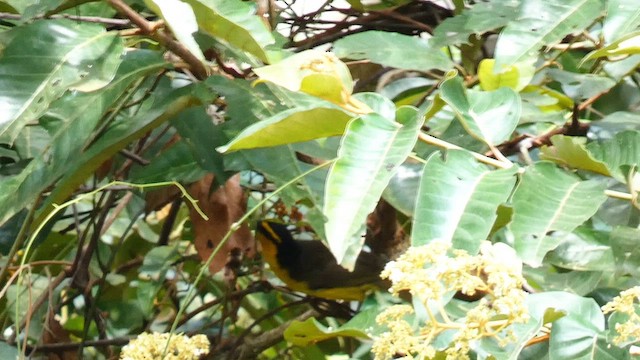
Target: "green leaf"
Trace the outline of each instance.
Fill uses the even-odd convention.
[[[558,247],[549,254],[547,261],[552,264],[561,268],[580,271],[616,271],[616,262],[614,258],[614,253],[609,245],[608,232],[598,232],[585,228],[580,228],[572,233],[566,234]]]
[[[627,274],[636,277],[640,276],[640,245],[637,240],[640,236],[640,230],[636,228],[626,227],[616,227],[611,231],[610,238],[610,245],[612,249],[616,264],[618,268],[617,273],[622,275]]]
[[[308,96],[299,100],[296,107],[280,112],[265,120],[256,123],[246,128],[226,145],[216,148],[221,153],[234,151],[242,149],[249,149],[267,147],[306,141],[318,138],[341,135],[352,116],[337,106],[327,101]]]
[[[478,253],[481,242],[486,239],[497,217],[496,211],[501,204],[507,200],[515,183],[516,168],[501,170],[489,170],[486,166],[479,163],[466,151],[451,150],[444,154],[436,153],[431,156],[424,167],[416,204],[414,223],[412,229],[412,246],[418,246],[426,244],[436,239],[452,242],[455,248],[463,249],[473,254]]]
[[[222,130],[222,126],[214,124],[211,120],[211,116],[207,114],[205,107],[197,107],[188,110],[178,115],[171,123],[177,129],[185,144],[191,152],[191,156],[196,162],[198,167],[215,175],[214,180],[218,185],[223,185],[231,174],[225,170],[223,155],[211,149],[225,143],[227,139]]]
[[[4,342],[0,342],[0,358],[7,359],[18,359],[20,354],[20,351],[14,346],[12,346]]]
[[[605,323],[604,316],[599,306],[593,299],[580,297],[566,293],[558,293],[555,300],[562,308],[566,312],[566,316],[553,322],[549,343],[549,351],[550,359],[591,359],[595,360],[606,359],[620,359],[622,358],[605,354],[620,353],[622,352],[608,349],[609,345],[601,339]]]
[[[157,98],[151,98],[150,111],[142,112],[130,118],[125,118],[117,121],[105,131],[103,135],[99,138],[84,152],[69,161],[67,171],[50,195],[45,201],[34,222],[35,226],[42,221],[53,205],[58,203],[69,195],[93,173],[103,163],[134,140],[165,123],[187,108],[197,105],[199,101],[191,95],[192,88],[187,86],[175,90],[167,94],[159,94]]]
[[[615,135],[613,139],[597,142],[593,142],[587,145],[587,150],[592,154],[594,158],[604,163],[615,178],[624,183],[627,183],[627,171],[622,167],[629,166],[634,166],[640,163],[640,131],[625,131]]]
[[[417,194],[423,169],[423,164],[418,164],[405,162],[399,166],[397,171],[390,180],[388,185],[383,194],[384,199],[396,209],[408,216],[413,216],[414,212],[416,195]]]
[[[595,181],[582,181],[578,178],[558,168],[550,162],[539,162],[527,169],[513,197],[513,207],[514,211],[513,220],[510,226],[515,238],[515,247],[523,262],[535,267],[541,265],[542,258],[551,250],[559,245],[559,239],[548,235],[551,231],[559,231],[570,232],[587,220],[592,216],[606,199],[604,192],[604,186]]]
[[[497,29],[506,25],[518,15],[518,10],[521,0],[494,0],[485,2],[477,2],[472,6],[464,10],[461,14],[446,19],[437,26],[430,41],[435,47],[463,44],[469,42],[469,37],[473,35],[481,35],[489,31]]]
[[[167,181],[175,181],[187,183],[194,182],[207,174],[205,170],[200,167],[192,152],[187,142],[182,141],[173,145],[168,149],[162,152],[147,165],[140,167],[136,167],[131,171],[130,178],[135,183],[149,183]]]
[[[552,146],[543,146],[540,151],[541,153],[540,158],[544,160],[549,160],[561,165],[565,165],[573,168],[586,170],[609,176],[610,174],[606,164],[594,158],[590,152],[586,148],[586,138],[581,137],[558,135],[553,135],[551,139]]]
[[[445,102],[454,109],[458,118],[468,132],[477,139],[491,145],[498,144],[509,138],[517,125],[521,114],[521,102],[518,94],[511,89],[503,87],[495,91],[489,92],[466,90],[460,77],[453,77],[442,83],[440,95]]]
[[[222,40],[237,48],[249,53],[266,63],[270,62],[265,48],[269,45],[274,44],[275,40],[261,19],[255,15],[255,7],[245,2],[238,0],[185,0],[183,1],[191,5],[200,29],[214,37]]]
[[[573,73],[557,69],[549,69],[547,73],[552,79],[559,82],[565,94],[575,101],[581,101],[592,97],[609,90],[611,88],[616,85],[615,81],[609,78],[591,74],[581,74]]]
[[[15,28],[13,38],[4,50],[0,59],[0,103],[3,103],[3,110],[0,114],[0,138],[13,142],[22,128],[29,122],[33,121],[43,114],[52,102],[64,94],[68,89],[72,88],[82,91],[92,91],[105,86],[113,77],[119,64],[123,48],[121,38],[115,33],[105,32],[103,27],[95,24],[80,23],[64,20],[44,20]]]
[[[198,25],[196,21],[196,17],[190,5],[179,0],[144,0],[145,4],[153,11],[164,19],[167,24],[178,41],[183,45],[196,57],[203,62],[205,58],[199,46],[192,35],[198,31]]]
[[[416,108],[405,106],[399,108],[396,113],[396,121],[387,119],[376,113],[367,114],[355,119],[349,124],[338,153],[338,158],[331,168],[326,182],[324,212],[328,220],[325,227],[329,247],[338,261],[348,267],[353,266],[362,246],[361,237],[367,215],[372,212],[384,189],[400,164],[406,159],[416,142],[422,120]]]
[[[542,318],[537,318],[533,317],[525,324],[517,324],[510,326],[511,335],[510,340],[506,345],[502,344],[494,337],[483,337],[477,345],[472,347],[478,355],[478,359],[515,360],[519,358],[520,352],[528,345],[528,341],[534,337],[539,332],[542,327]],[[507,334],[501,333],[499,337],[503,338]]]
[[[288,93],[265,86],[252,87],[245,80],[232,80],[219,76],[212,76],[205,81],[205,85],[225,96],[225,100],[227,104],[226,114],[230,119],[221,125],[224,130],[224,134],[236,134],[244,128],[259,120],[271,117],[285,110],[289,107],[295,107],[299,100],[304,102],[311,99],[308,95]],[[277,186],[281,186],[309,169],[310,165],[298,161],[292,145],[243,150],[226,156],[224,163],[226,170],[234,171],[249,170],[260,172]],[[324,239],[324,216],[321,210],[322,199],[326,171],[318,171],[298,181],[297,186],[290,186],[281,192],[281,198],[289,207],[303,201],[308,205],[309,209],[306,218],[320,237]],[[215,141],[225,141],[221,139]]]
[[[582,59],[581,64],[589,60],[605,57],[614,57],[628,55],[640,54],[640,31],[635,31],[624,36],[604,47],[590,53]]]
[[[638,3],[634,0],[607,0],[606,16],[603,22],[602,33],[606,44],[610,44],[619,38],[636,29],[640,24],[640,8],[637,7]]]
[[[453,68],[453,63],[443,52],[430,45],[429,41],[418,37],[383,31],[368,31],[347,36],[335,42],[333,51],[338,57],[359,60],[367,59],[382,65],[403,69],[426,71],[435,69],[446,71]]]
[[[284,339],[295,345],[304,347],[325,340],[338,337],[349,337],[363,339],[369,339],[368,332],[370,328],[376,326],[375,318],[378,313],[378,308],[371,308],[357,313],[354,317],[342,325],[336,328],[332,327],[327,327],[314,318],[310,318],[304,321],[293,321],[289,327],[284,331]]]
[[[498,69],[537,57],[537,51],[544,46],[555,44],[563,39],[568,34],[583,30],[593,22],[604,10],[603,1],[599,0],[531,0],[523,1],[517,18],[509,23],[499,36],[495,52],[496,65]]]
[[[113,81],[106,87],[98,91],[89,93],[69,93],[54,103],[42,121],[49,134],[46,145],[37,153],[26,168],[15,177],[0,180],[0,216],[0,225],[14,214],[30,204],[44,190],[69,171],[78,157],[90,143],[92,133],[104,114],[132,83],[151,72],[159,70],[166,65],[160,54],[145,50],[130,51],[125,57]]]

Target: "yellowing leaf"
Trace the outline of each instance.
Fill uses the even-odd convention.
[[[343,106],[350,102],[350,96],[353,90],[353,80],[347,66],[333,54],[316,50],[308,50],[289,57],[275,64],[258,68],[254,70],[261,80],[271,82],[293,91],[301,91]]]
[[[518,63],[507,67],[504,71],[497,73],[495,71],[495,59],[484,59],[479,63],[478,76],[481,88],[486,91],[490,91],[495,90],[501,87],[508,87],[516,91],[522,90],[531,80],[535,72],[535,68],[532,63],[528,62],[524,63]]]
[[[623,56],[636,54],[640,54],[640,30],[627,35],[605,47],[590,53],[580,62],[580,66],[587,61],[593,59],[602,57]]]

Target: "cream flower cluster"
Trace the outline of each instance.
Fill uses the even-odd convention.
[[[453,339],[445,351],[446,359],[468,359],[472,343],[483,338],[494,338],[504,347],[514,337],[509,327],[516,323],[525,323],[530,319],[525,302],[526,294],[523,290],[522,264],[512,248],[504,244],[483,242],[479,255],[473,256],[462,250],[451,250],[448,242],[434,241],[427,245],[413,247],[395,261],[388,263],[381,276],[392,281],[391,293],[397,295],[402,291],[410,292],[416,305],[416,299],[422,306],[428,320],[419,323],[414,320],[417,309],[409,305],[394,305],[382,312],[376,319],[378,323],[387,327],[388,331],[374,338],[373,350],[376,360],[389,359],[400,355],[407,359],[427,359],[436,356],[436,349],[433,345],[434,340],[445,331],[455,331]],[[468,296],[480,295],[480,299],[464,318],[452,320],[444,309],[444,301],[451,292],[458,292]]]
[[[120,357],[121,360],[154,360],[161,359],[165,349],[170,333],[143,333],[123,347]],[[171,338],[164,359],[171,360],[197,360],[203,355],[208,354],[210,343],[205,335],[196,335],[190,338],[187,335],[175,334]]]
[[[636,308],[638,305],[637,301],[640,301],[640,286],[636,286],[620,293],[620,295],[614,298],[602,307],[603,313],[608,313],[617,312],[625,315],[629,318],[625,322],[615,323],[615,330],[617,334],[612,340],[613,343],[617,345],[623,345],[630,342],[636,342],[640,340],[640,316],[636,313]]]

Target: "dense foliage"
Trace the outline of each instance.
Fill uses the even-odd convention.
[[[632,359],[640,336],[640,274],[639,230],[640,95],[640,9],[635,0],[338,1],[142,0],[0,0],[0,354],[0,358],[118,358],[122,346],[141,333],[164,333],[129,345],[130,352],[144,354],[143,344],[168,342],[167,332],[179,340],[170,349],[181,349],[197,338],[197,352],[170,350],[166,355],[187,359],[203,355],[208,337],[211,358],[323,358],[329,355],[379,359],[412,354],[418,358],[459,359]],[[352,268],[363,248],[393,261],[383,273],[393,286],[356,304],[305,297],[287,290],[259,261],[250,229],[257,219],[274,217],[298,226],[298,237],[322,239],[342,266]]]

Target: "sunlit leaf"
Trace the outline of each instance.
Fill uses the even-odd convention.
[[[196,17],[199,27],[205,32],[255,56],[267,64],[269,61],[269,57],[265,47],[275,43],[275,40],[261,19],[255,13],[255,7],[248,3],[238,0],[184,0],[186,3],[190,4]]]
[[[298,102],[298,106],[276,114],[270,118],[256,123],[246,128],[227,144],[216,149],[220,152],[224,152],[274,146],[305,141],[318,138],[341,135],[352,116],[337,106],[323,100],[310,97]]]
[[[198,25],[196,21],[196,17],[190,5],[179,0],[145,0],[145,4],[157,14],[161,16],[165,21],[178,41],[179,41],[195,56],[203,62],[205,58],[193,36],[194,33],[198,31]]]
[[[486,239],[496,219],[498,206],[506,201],[515,183],[515,168],[504,170],[492,170],[479,163],[469,154],[463,151],[449,151],[444,154],[437,153],[431,156],[424,167],[416,204],[412,236],[412,245],[417,246],[423,245],[437,239],[452,242],[454,247],[466,250],[471,253],[477,253],[481,242]]]
[[[640,31],[636,31],[623,37],[604,47],[594,51],[585,56],[581,63],[583,63],[589,60],[604,57],[612,57],[625,56],[637,54],[640,54]]]
[[[372,212],[384,189],[400,164],[405,160],[415,143],[422,122],[417,110],[412,107],[401,107],[397,111],[395,120],[385,118],[375,113],[365,115],[355,119],[350,123],[344,136],[338,155],[338,159],[331,168],[326,182],[324,211],[328,220],[325,229],[330,249],[339,262],[347,266],[353,266],[362,246],[361,237],[367,215]]]
[[[551,138],[552,146],[543,146],[541,149],[541,159],[550,160],[556,163],[569,166],[573,168],[588,170],[605,175],[610,175],[609,171],[605,163],[594,158],[590,152],[586,150],[586,138],[571,136],[555,135]]]

